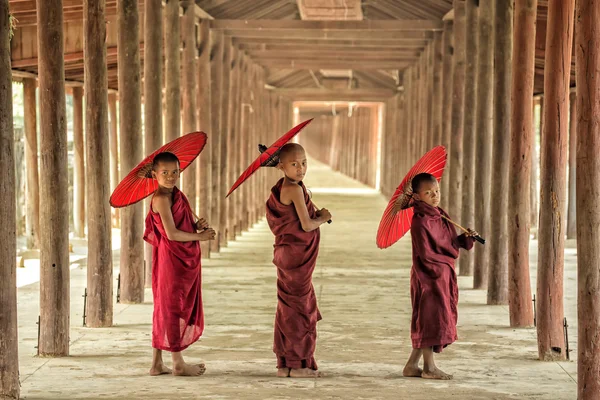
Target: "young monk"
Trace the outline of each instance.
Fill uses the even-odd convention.
[[[457,340],[456,326],[457,322],[458,288],[454,263],[459,254],[459,248],[472,249],[474,241],[473,236],[478,236],[477,232],[469,230],[469,233],[458,236],[453,226],[441,216],[449,217],[447,213],[438,207],[440,200],[440,191],[438,183],[434,176],[423,172],[412,179],[412,185],[414,205],[414,214],[411,226],[413,257],[413,264],[411,272],[411,298],[413,307],[411,325],[412,352],[403,371],[403,376],[448,380],[453,376],[438,369],[434,361],[434,353],[439,353],[447,346]],[[419,362],[422,356],[424,360],[424,369],[419,368]],[[396,211],[401,206],[397,202]]]
[[[152,177],[158,181],[159,188],[154,194],[146,220],[144,239],[153,246],[153,258],[152,283],[154,306],[152,336],[153,358],[150,375],[170,374],[184,376],[199,376],[205,372],[204,364],[196,365],[186,364],[181,352],[200,338],[204,328],[203,310],[201,292],[201,256],[199,242],[215,239],[215,232],[204,219],[198,219],[192,210],[187,198],[176,186],[180,173],[179,160],[173,153],[165,152],[157,155],[153,160]],[[172,352],[173,369],[166,368],[162,359],[162,350]]]
[[[275,319],[273,349],[277,359],[278,377],[311,378],[320,376],[314,356],[316,344],[316,324],[321,318],[312,281],[312,276],[316,263],[319,248],[320,234],[319,226],[331,219],[331,213],[326,209],[317,210],[302,182],[307,170],[307,161],[304,149],[299,144],[286,144],[280,150],[278,168],[285,174],[271,190],[271,195],[266,204],[267,221],[275,237],[274,254],[273,262],[277,268],[277,285],[278,301]]]

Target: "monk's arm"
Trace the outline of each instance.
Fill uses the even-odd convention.
[[[169,200],[167,197],[157,196],[154,199],[152,204],[154,209],[159,213],[168,239],[172,241],[181,242],[197,241],[201,239],[200,233],[191,233],[182,231],[176,228],[171,210],[171,205]]]
[[[458,237],[458,241],[459,247],[463,248],[467,250],[471,250],[474,245],[474,239],[472,236],[462,233],[464,234],[459,235]]]
[[[306,205],[302,188],[296,185],[286,188],[286,189],[291,191],[290,196],[300,220],[302,228],[305,232],[310,232],[315,230],[326,221],[322,216],[312,219],[309,214]]]

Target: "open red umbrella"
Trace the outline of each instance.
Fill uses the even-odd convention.
[[[154,157],[159,153],[170,152],[176,155],[180,162],[180,167],[181,171],[185,170],[196,158],[205,146],[207,139],[207,135],[203,132],[192,132],[176,139],[164,145],[147,157],[134,168],[118,185],[113,192],[110,198],[110,203],[112,207],[117,208],[125,207],[134,204],[155,192],[158,188],[158,184],[151,174]]]
[[[261,153],[257,159],[252,162],[248,168],[244,171],[233,185],[226,196],[227,197],[257,170],[261,167],[268,166],[275,166],[278,162],[278,153],[281,147],[287,143],[307,125],[312,121],[312,118],[299,124],[282,136],[269,147],[267,149],[264,145],[259,145],[259,150]]]
[[[410,228],[413,215],[412,200],[412,189],[411,182],[414,177],[421,173],[428,173],[434,176],[439,182],[442,177],[447,158],[446,152],[444,146],[437,146],[424,155],[410,170],[401,182],[389,202],[384,212],[378,228],[377,237],[377,244],[380,249],[386,248],[397,242]],[[393,210],[395,204],[399,197],[401,197],[401,211],[396,213]]]

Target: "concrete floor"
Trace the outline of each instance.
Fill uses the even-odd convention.
[[[206,326],[204,337],[184,353],[188,360],[206,362],[207,374],[199,379],[168,376],[152,377],[147,375],[151,357],[150,339],[152,306],[150,290],[146,294],[147,302],[139,305],[115,304],[115,326],[107,329],[82,328],[83,293],[86,282],[85,260],[71,270],[71,357],[57,359],[35,358],[39,294],[39,283],[32,283],[19,288],[18,299],[22,397],[28,399],[394,399],[576,399],[576,362],[538,362],[535,329],[509,329],[507,306],[485,306],[485,292],[470,290],[469,278],[460,278],[459,340],[437,358],[439,367],[456,376],[453,381],[438,382],[403,378],[400,373],[410,350],[409,326],[410,316],[409,279],[411,252],[409,236],[384,252],[375,246],[375,234],[386,200],[371,190],[312,161],[306,184],[313,189],[315,203],[332,211],[334,224],[322,226],[321,252],[313,280],[324,319],[318,325],[317,361],[326,377],[316,380],[279,379],[275,377],[275,360],[271,349],[274,313],[276,305],[275,270],[271,263],[273,238],[265,222],[259,223],[203,266],[203,292]],[[576,344],[576,268],[574,250],[567,250],[565,285],[565,309],[570,325],[569,337],[572,350]],[[532,243],[532,284],[535,289],[536,243]]]

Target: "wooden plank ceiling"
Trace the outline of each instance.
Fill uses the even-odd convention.
[[[291,96],[300,95],[306,100],[310,100],[309,89],[319,92],[317,97],[322,98],[324,92],[340,91],[356,93],[352,97],[363,95],[373,98],[389,96],[401,85],[401,71],[417,61],[425,46],[433,39],[433,32],[442,28],[442,17],[452,9],[452,0],[196,0],[198,16],[214,18],[211,28],[220,30],[232,37],[234,45],[245,52],[255,61],[267,69],[268,84]],[[10,11],[17,20],[17,28],[12,43],[12,59],[15,76],[37,73],[36,0],[9,0]],[[63,0],[63,12],[65,23],[65,78],[70,81],[81,82],[83,78],[83,0]],[[109,87],[117,90],[117,39],[116,24],[117,0],[106,0],[107,30],[107,55]],[[536,56],[536,93],[543,89],[543,76],[545,21],[547,14],[547,0],[540,0]],[[141,38],[143,38],[143,0],[138,0],[140,8]],[[141,55],[143,63],[143,42]]]

